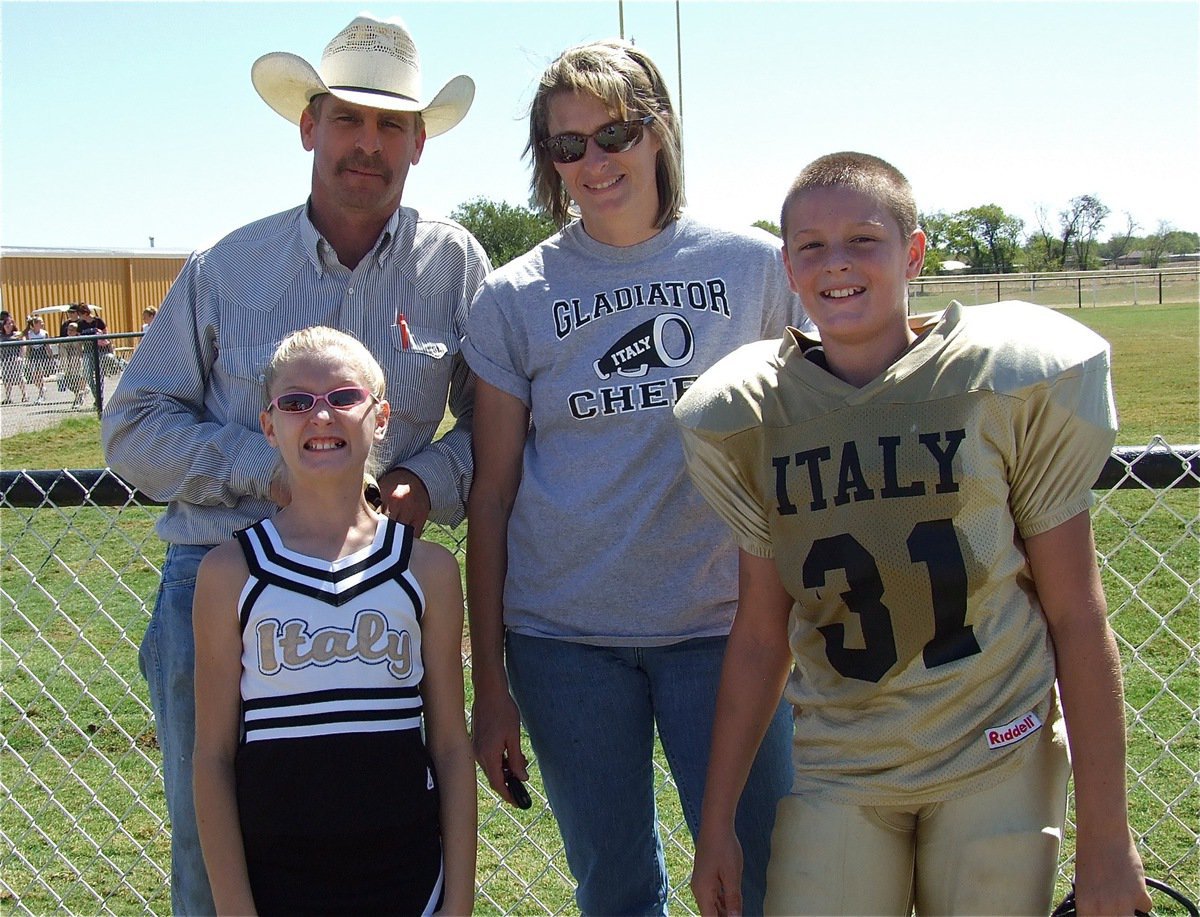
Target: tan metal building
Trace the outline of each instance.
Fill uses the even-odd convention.
[[[59,304],[83,301],[100,306],[100,313],[111,333],[141,331],[142,311],[148,306],[159,306],[190,252],[148,249],[64,249],[5,247],[0,250],[0,307],[13,315],[20,328],[24,328],[26,318],[35,309]],[[58,322],[50,319],[45,325],[52,335],[58,332]]]

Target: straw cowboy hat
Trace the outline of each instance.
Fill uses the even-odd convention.
[[[325,46],[318,72],[301,57],[285,52],[272,52],[261,57],[253,64],[251,75],[254,88],[269,106],[292,123],[299,124],[302,113],[313,97],[326,92],[353,104],[385,110],[421,112],[428,138],[448,131],[462,120],[473,102],[474,82],[466,75],[455,76],[428,102],[423,102],[419,54],[410,32],[400,19],[378,20],[365,15],[357,17]]]

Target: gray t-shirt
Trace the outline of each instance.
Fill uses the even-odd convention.
[[[644,243],[629,247],[612,247],[591,239],[578,222],[488,276],[471,309],[463,357],[482,380],[522,401],[532,413],[521,482],[510,519],[503,622],[518,633],[607,645],[652,645],[729,632],[738,592],[736,554],[731,536],[688,479],[671,408],[688,386],[713,363],[743,343],[780,336],[786,323],[811,328],[796,296],[789,290],[777,240],[759,230],[721,230],[684,216]]]

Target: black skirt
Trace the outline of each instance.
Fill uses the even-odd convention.
[[[342,735],[250,742],[239,747],[236,760],[237,799],[251,887],[259,914],[423,914],[440,908],[443,883],[438,794],[432,766],[418,729],[393,732]]]

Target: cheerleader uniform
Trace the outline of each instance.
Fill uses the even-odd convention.
[[[243,643],[241,687],[242,733],[235,764],[238,807],[251,886],[259,914],[344,913],[430,914],[441,905],[443,877],[437,785],[422,735],[422,666],[420,622],[425,598],[409,566],[414,537],[412,528],[381,517],[371,546],[333,562],[298,554],[286,547],[269,519],[237,533],[250,573],[238,603]]]

